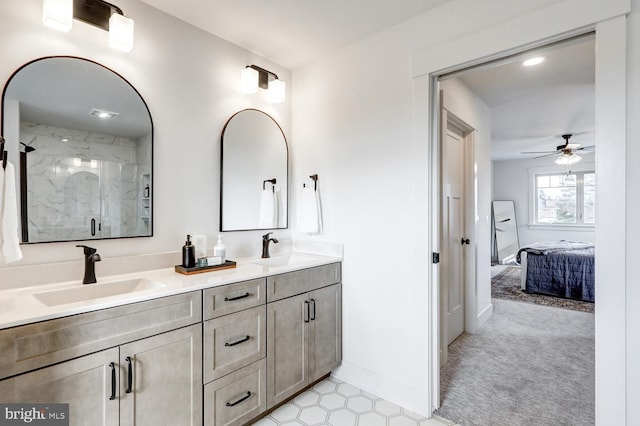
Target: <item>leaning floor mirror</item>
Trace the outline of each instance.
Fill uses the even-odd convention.
[[[515,263],[516,256],[520,247],[518,235],[514,201],[493,201],[492,205],[492,209],[494,236],[494,258],[497,258],[498,264],[511,264]]]

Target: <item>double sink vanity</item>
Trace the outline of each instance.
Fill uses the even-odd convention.
[[[69,403],[71,425],[171,424],[176,425],[240,425],[248,423],[330,373],[341,361],[341,258],[295,253],[267,259],[239,260],[236,268],[189,276],[178,274],[171,268],[100,278],[97,284],[82,285],[79,281],[0,291],[0,392],[3,402],[38,403]]]

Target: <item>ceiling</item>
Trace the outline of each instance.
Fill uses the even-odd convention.
[[[441,5],[451,0],[326,0],[315,2],[300,0],[270,0],[266,1],[246,0],[141,0],[152,6],[178,18],[290,69],[294,69],[324,54],[352,43]]]
[[[482,99],[491,109],[492,160],[499,160],[531,158],[537,155],[522,155],[522,151],[542,151],[555,150],[556,146],[564,144],[561,134],[572,134],[571,143],[578,143],[584,146],[595,145],[595,42],[592,34],[583,37],[515,56],[499,62],[470,70],[456,76]],[[521,61],[534,56],[544,56],[545,62],[532,67],[524,67]]]
[[[491,108],[492,124],[492,160],[531,158],[523,155],[521,151],[542,151],[551,150],[563,143],[562,134],[571,133],[575,135],[570,142],[583,145],[595,145],[595,44],[593,34],[581,38],[518,55],[456,75]],[[451,0],[349,0],[326,0],[314,3],[297,0],[272,0],[266,1],[244,0],[141,0],[146,3],[193,25],[286,67],[294,69],[328,53],[435,8]],[[541,54],[546,60],[540,65],[528,68],[521,65],[523,58]]]

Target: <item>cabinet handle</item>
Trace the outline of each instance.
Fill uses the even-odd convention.
[[[304,322],[307,323],[310,321],[310,310],[309,301],[304,301],[305,306],[304,309]]]
[[[111,395],[108,400],[115,400],[116,396],[116,371],[115,364],[116,363],[112,362],[108,366],[111,367]]]
[[[133,379],[133,375],[132,358],[130,357],[126,357],[125,360],[128,364],[127,385],[127,387],[125,391],[127,393],[131,393],[132,391]]]
[[[247,391],[246,394],[235,401],[233,402],[227,402],[226,405],[228,407],[232,407],[246,400],[252,396],[250,395],[252,395],[250,391]]]
[[[315,299],[310,299],[310,300],[312,304],[312,309],[313,307],[312,313],[310,317],[310,320],[316,320],[316,303]]]
[[[225,347],[231,347],[247,341],[251,338],[250,337],[248,334],[246,337],[231,343],[227,342],[225,343]]]
[[[239,296],[231,297],[225,297],[224,301],[226,302],[230,301],[234,301],[246,298],[250,296],[250,294],[251,293],[247,292],[244,294]]]

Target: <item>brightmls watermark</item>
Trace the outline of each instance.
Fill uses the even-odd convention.
[[[69,404],[59,403],[28,403],[14,404],[0,403],[0,426],[32,425],[43,426],[69,426]]]

